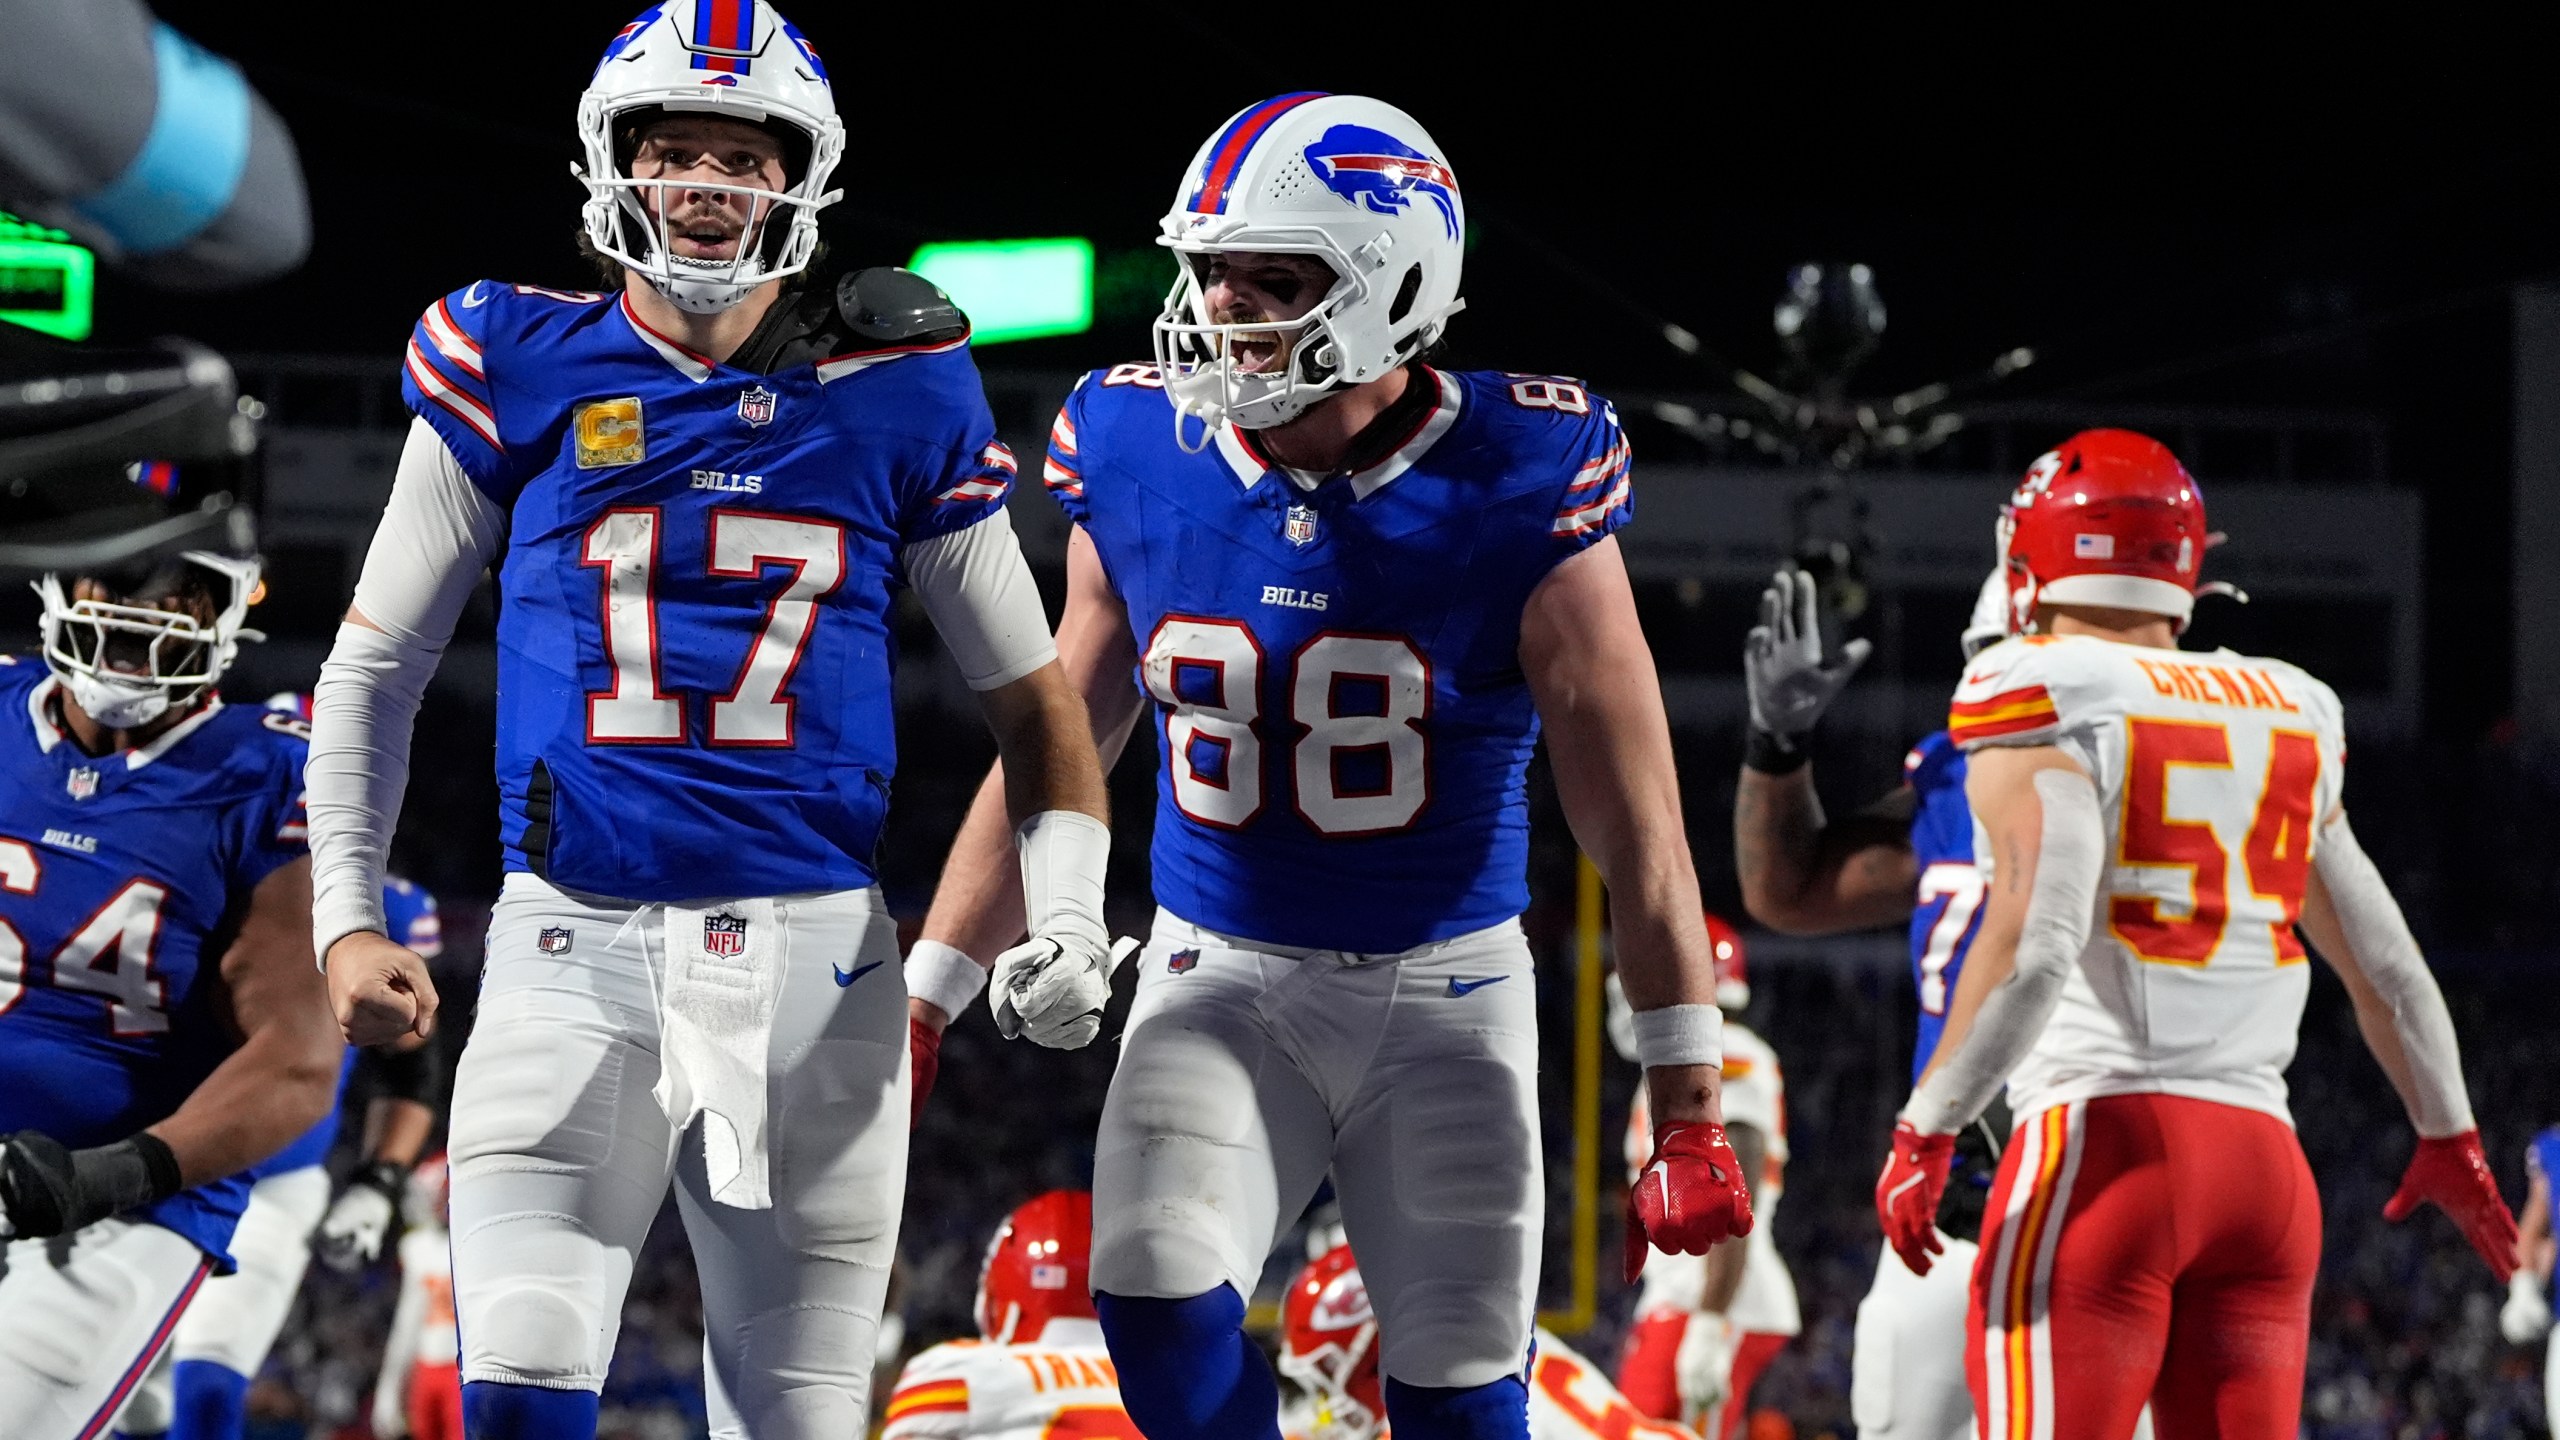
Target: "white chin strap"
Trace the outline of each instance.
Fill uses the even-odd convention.
[[[678,309],[695,314],[717,314],[734,307],[747,297],[755,286],[724,278],[713,278],[685,273],[689,268],[700,266],[725,276],[733,268],[727,265],[691,261],[681,257],[671,257],[668,262],[671,273],[644,272],[651,286]]]
[[[73,673],[65,678],[69,696],[84,714],[108,730],[129,730],[152,723],[167,713],[170,701],[168,689],[150,682],[113,676]]]

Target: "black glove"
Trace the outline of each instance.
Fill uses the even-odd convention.
[[[109,1216],[164,1200],[182,1188],[178,1161],[168,1144],[145,1131],[113,1144],[73,1152],[43,1132],[23,1130],[0,1139],[0,1237],[39,1238],[70,1233]]]

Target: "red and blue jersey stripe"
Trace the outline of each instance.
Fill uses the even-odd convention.
[[[1296,92],[1264,101],[1239,114],[1213,142],[1187,208],[1194,213],[1226,214],[1230,191],[1249,152],[1279,118],[1302,104],[1326,97],[1324,92]]]
[[[697,0],[692,37],[692,68],[735,74],[749,74],[754,45],[753,28],[756,0]]]

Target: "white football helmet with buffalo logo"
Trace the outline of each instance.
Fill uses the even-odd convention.
[[[44,661],[84,713],[108,729],[123,730],[146,726],[174,710],[185,711],[205,699],[236,656],[240,641],[265,638],[244,624],[247,613],[263,594],[259,558],[190,550],[162,565],[117,599],[75,598],[63,575],[47,574],[33,584],[41,603],[39,624]],[[162,608],[160,601],[196,584],[209,592],[214,612],[209,624],[181,611]]]
[[[1465,229],[1463,200],[1441,149],[1411,117],[1384,102],[1362,97],[1297,92],[1249,106],[1220,127],[1198,151],[1162,224],[1158,243],[1174,250],[1182,263],[1154,330],[1157,359],[1181,429],[1184,415],[1254,430],[1278,426],[1303,413],[1334,389],[1378,379],[1431,345],[1463,303],[1458,296]],[[1288,323],[1218,324],[1202,297],[1208,257],[1227,252],[1302,254],[1322,259],[1337,276],[1333,287],[1306,316]],[[1231,353],[1235,339],[1267,337],[1277,332],[1291,341],[1286,367],[1269,374],[1237,372]]]
[[[588,239],[598,252],[638,273],[671,302],[692,313],[716,313],[734,305],[759,284],[804,270],[818,242],[817,212],[841,196],[825,188],[842,153],[845,135],[824,66],[806,39],[765,0],[669,0],[646,11],[615,35],[578,105],[577,126],[586,159],[573,167],[589,192],[583,215]],[[635,179],[628,173],[637,125],[657,111],[741,120],[765,129],[783,142],[786,189]],[[669,188],[730,193],[750,201],[756,221],[728,260],[695,260],[673,254],[663,204],[648,206],[642,192]]]

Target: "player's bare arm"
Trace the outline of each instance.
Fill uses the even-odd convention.
[[[919,940],[945,946],[986,965],[1025,933],[1020,878],[1011,853],[1009,815],[1015,807],[1008,768],[1000,755],[954,838]],[[1058,675],[1084,706],[1102,773],[1118,760],[1143,706],[1143,697],[1128,680],[1137,659],[1124,608],[1112,589],[1089,537],[1077,526],[1069,534],[1067,595],[1056,633]],[[910,999],[910,1018],[938,1032],[954,1017],[942,1006],[922,997]]]
[[[277,1152],[320,1120],[333,1103],[343,1052],[320,977],[310,964],[310,862],[299,859],[268,876],[253,891],[239,931],[220,962],[222,986],[241,1043],[169,1117],[150,1127],[175,1153],[184,1185],[200,1185],[237,1172]]]
[[[1914,798],[1907,788],[1896,789],[1836,823],[1825,816],[1808,763],[1784,774],[1771,774],[1746,765],[1739,774],[1734,821],[1736,864],[1746,908],[1758,922],[1790,935],[1822,935],[1892,924],[1909,916],[1919,875],[1909,837]]]
[[[2386,1218],[2399,1221],[2430,1200],[2444,1210],[2503,1283],[2515,1272],[2518,1228],[2488,1169],[2465,1087],[2454,1028],[2440,990],[2393,896],[2339,810],[2321,825],[2299,923],[2312,948],[2338,973],[2352,1000],[2363,1039],[2396,1088],[2420,1138],[2404,1179],[2385,1209]]]

